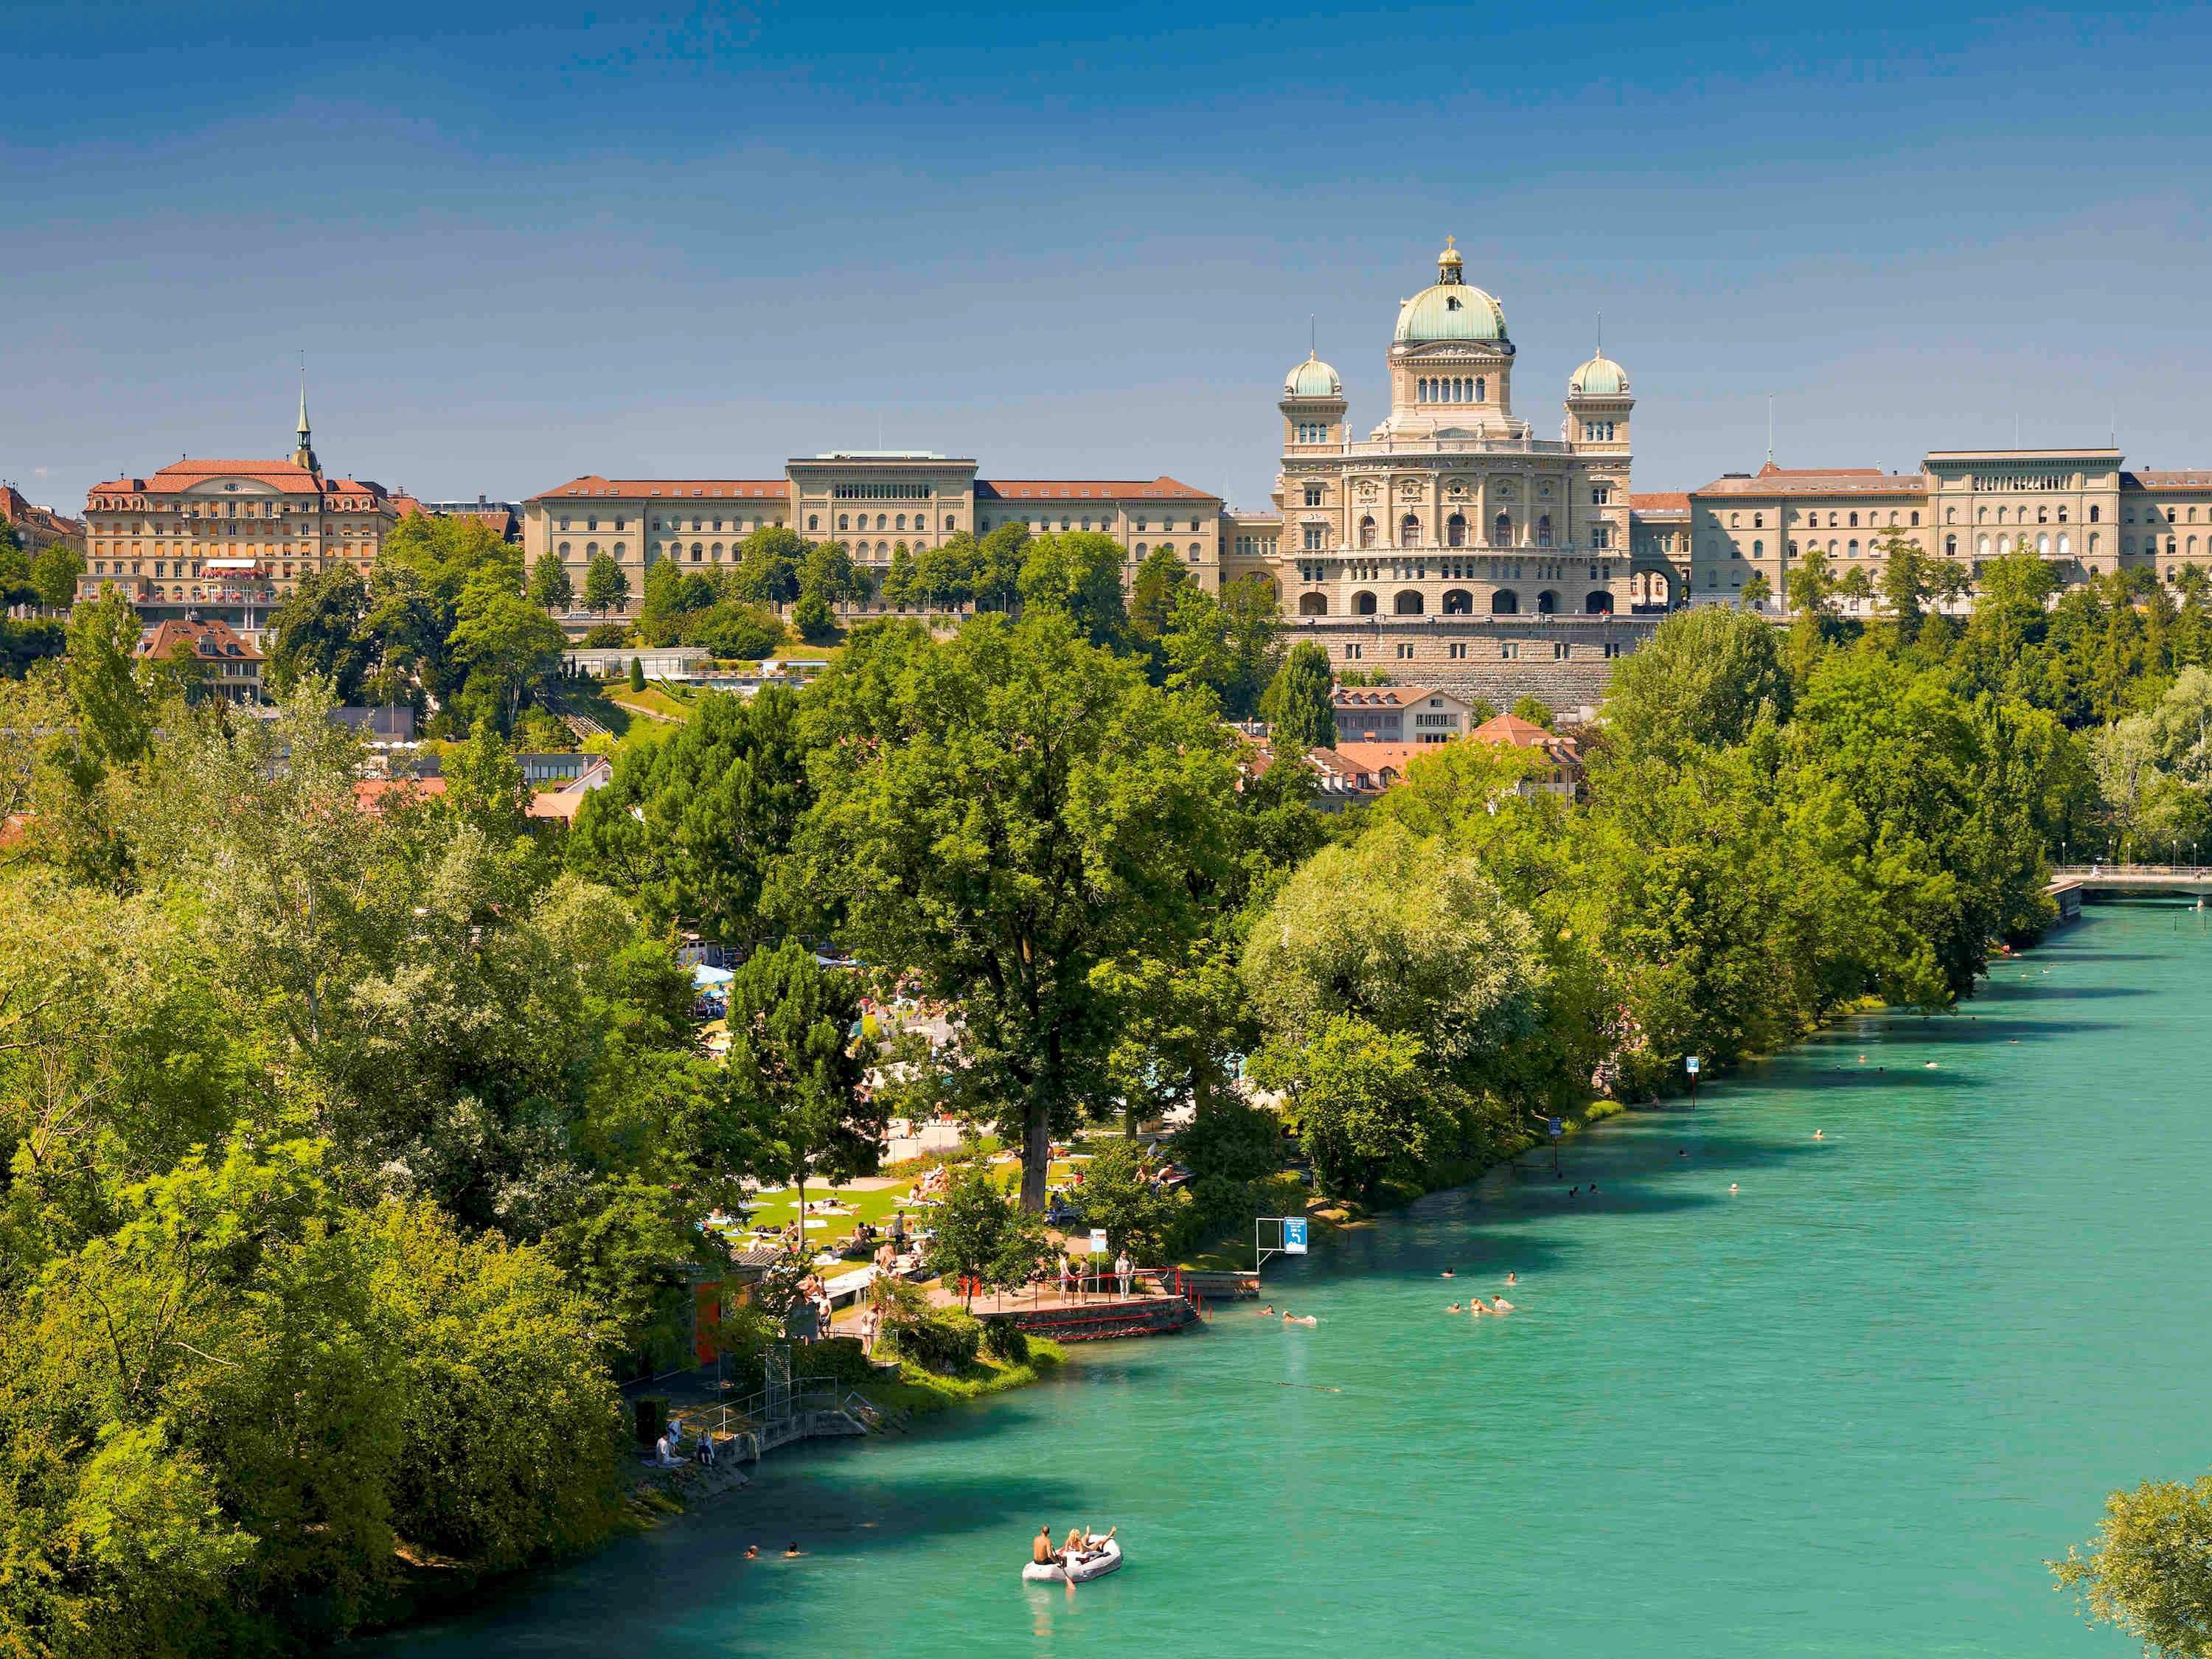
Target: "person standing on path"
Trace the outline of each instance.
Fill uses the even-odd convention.
[[[1115,1263],[1115,1271],[1119,1283],[1121,1297],[1126,1300],[1131,1296],[1134,1267],[1125,1247],[1118,1255]]]

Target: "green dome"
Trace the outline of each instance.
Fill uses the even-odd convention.
[[[1601,355],[1583,364],[1571,378],[1569,395],[1588,397],[1615,397],[1627,394],[1629,383],[1626,371],[1616,362]]]
[[[1437,342],[1499,342],[1508,337],[1501,305],[1488,293],[1457,280],[1455,275],[1451,280],[1441,281],[1402,303],[1394,337],[1397,343],[1421,343]]]
[[[1341,381],[1334,368],[1310,354],[1309,359],[1294,368],[1285,380],[1285,396],[1291,398],[1335,398],[1341,396]]]

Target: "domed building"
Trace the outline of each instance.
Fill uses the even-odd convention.
[[[1282,386],[1283,453],[1274,497],[1279,517],[1224,524],[1224,580],[1254,568],[1274,580],[1284,611],[1346,666],[1432,684],[1474,681],[1474,647],[1498,661],[1517,661],[1522,641],[1491,625],[1502,618],[1607,619],[1628,611],[1632,572],[1629,499],[1632,398],[1626,371],[1601,352],[1571,376],[1560,438],[1539,438],[1512,405],[1516,349],[1499,299],[1467,279],[1464,257],[1449,237],[1431,284],[1400,303],[1385,361],[1391,405],[1363,441],[1352,438],[1340,376],[1315,355],[1291,368]],[[1598,629],[1523,629],[1528,646],[1562,665],[1585,653],[1598,684],[1620,646],[1610,623]]]

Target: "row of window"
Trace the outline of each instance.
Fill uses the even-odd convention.
[[[1522,641],[1502,641],[1498,643],[1499,660],[1520,660]],[[1364,641],[1346,641],[1341,647],[1342,659],[1349,663],[1364,659]],[[1570,641],[1550,641],[1550,651],[1553,660],[1571,660],[1573,647]],[[1466,660],[1469,655],[1469,644],[1466,641],[1449,641],[1447,647],[1447,658],[1451,660]],[[1622,653],[1623,646],[1618,641],[1604,641],[1600,644],[1600,654],[1606,659],[1615,659]],[[1416,655],[1413,645],[1401,641],[1396,647],[1397,660],[1413,660]]]
[[[1480,404],[1486,401],[1486,377],[1421,377],[1417,380],[1417,401],[1426,404]]]
[[[1474,594],[1467,589],[1453,588],[1442,594],[1441,614],[1448,617],[1473,615],[1475,608]],[[1402,617],[1426,614],[1426,596],[1417,589],[1404,589],[1394,595],[1391,613]],[[1520,615],[1518,594],[1512,589],[1498,589],[1490,595],[1489,613],[1497,616]],[[1330,614],[1328,597],[1318,592],[1301,594],[1297,611],[1300,617],[1323,617]],[[1587,615],[1610,615],[1613,610],[1613,596],[1607,591],[1600,588],[1585,594],[1582,611]],[[1379,613],[1379,600],[1373,592],[1361,589],[1350,597],[1348,614],[1364,617]],[[1547,588],[1534,596],[1535,615],[1553,615],[1560,612],[1559,595]]]
[[[1616,423],[1612,421],[1585,421],[1583,424],[1583,440],[1588,442],[1610,442],[1615,441]]]

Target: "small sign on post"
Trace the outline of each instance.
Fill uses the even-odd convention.
[[[1090,1250],[1093,1255],[1107,1255],[1109,1249],[1108,1235],[1104,1230],[1093,1228],[1090,1234]]]
[[[1564,1129],[1563,1120],[1559,1115],[1553,1115],[1547,1119],[1547,1133],[1550,1139],[1556,1140],[1563,1138]]]
[[[1694,1108],[1696,1098],[1698,1079],[1701,1070],[1701,1060],[1699,1055],[1691,1054],[1685,1057],[1686,1070],[1689,1077],[1691,1104]]]
[[[1283,1223],[1283,1254],[1304,1255],[1308,1253],[1308,1220],[1304,1218],[1285,1218]]]

